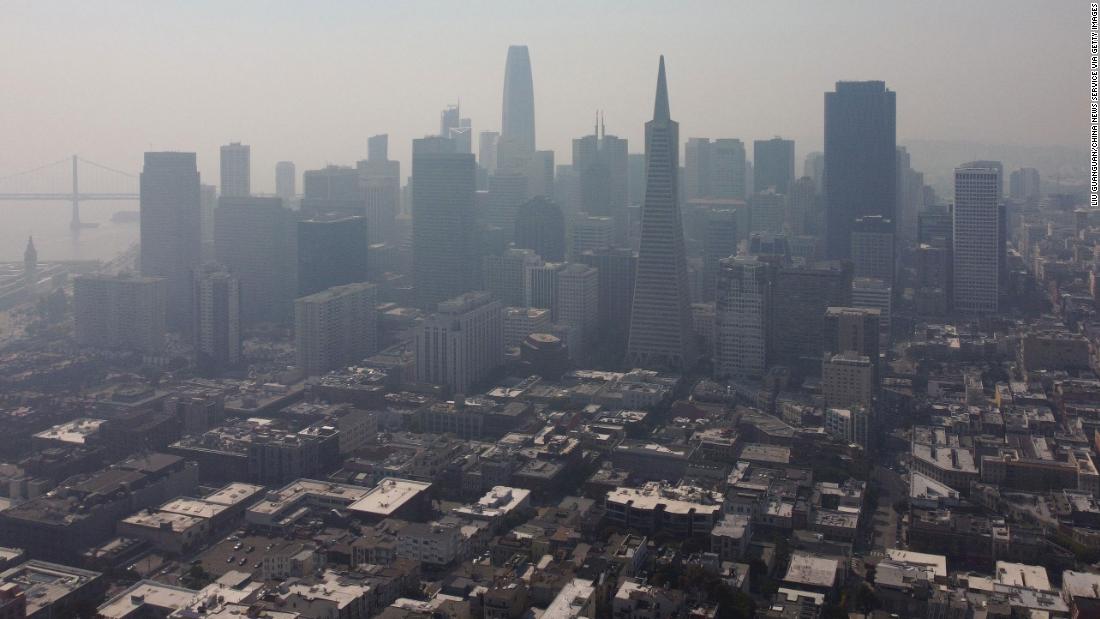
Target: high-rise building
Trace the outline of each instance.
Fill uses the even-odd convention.
[[[822,389],[826,406],[832,408],[848,408],[859,407],[869,411],[873,404],[875,368],[868,357],[852,352],[824,356],[822,367]]]
[[[212,244],[214,240],[215,213],[218,202],[217,187],[212,185],[200,184],[200,234],[201,244],[200,255],[201,259],[206,259],[211,257]]]
[[[720,260],[717,273],[714,337],[714,370],[717,377],[763,377],[767,367],[767,323],[770,310],[770,265],[752,256],[732,256]]]
[[[550,150],[538,150],[533,153],[524,166],[525,173],[528,178],[528,198],[549,197],[553,195],[555,166],[554,162],[554,152]]]
[[[625,242],[626,209],[628,202],[628,140],[606,135],[606,129],[597,128],[594,134],[573,140],[573,160],[572,167],[578,177],[580,189],[580,209],[590,215],[611,217],[615,220],[618,242]]]
[[[400,162],[388,159],[388,134],[374,135],[368,139],[368,159],[356,163],[362,190],[364,194],[368,236],[371,243],[397,243],[397,227],[396,220],[400,205]]]
[[[368,251],[367,226],[365,218],[360,216],[333,216],[308,219],[297,221],[297,249],[298,297],[307,296],[337,286],[368,281]]]
[[[359,362],[376,351],[378,342],[375,285],[366,283],[357,283],[333,287],[295,300],[295,337],[298,368],[310,376],[321,374],[338,367]]]
[[[502,109],[502,129],[499,143],[498,166],[507,169],[515,169],[524,165],[524,161],[534,154],[536,148],[535,135],[535,121],[533,83],[530,58],[527,46],[513,45],[508,48],[505,72]]]
[[[685,160],[684,175],[685,179],[684,196],[687,200],[703,198],[743,199],[748,195],[746,184],[746,164],[744,144],[739,139],[725,138],[712,141],[707,138],[690,138],[685,147]]]
[[[73,299],[73,310],[75,321],[75,339],[78,345],[114,349],[125,349],[157,354],[163,350],[165,341],[165,323],[167,296],[167,281],[163,278],[122,274],[118,275],[82,275],[74,278]]]
[[[478,166],[490,174],[497,170],[497,157],[500,137],[500,133],[495,131],[480,131],[479,139]]]
[[[851,255],[854,276],[875,278],[885,281],[889,285],[893,285],[896,269],[895,233],[893,223],[883,217],[875,215],[858,218],[854,223],[851,235]]]
[[[516,216],[514,242],[516,247],[533,250],[545,260],[553,262],[564,261],[566,248],[564,216],[559,206],[551,200],[539,197],[531,200],[520,206]]]
[[[790,185],[794,180],[794,154],[795,148],[794,141],[776,137],[768,140],[754,140],[753,173],[753,190],[758,193],[773,187],[777,193],[787,195]]]
[[[820,236],[824,228],[823,213],[819,206],[820,203],[813,179],[807,176],[803,176],[792,183],[787,198],[786,226],[792,236]]]
[[[880,311],[876,309],[857,307],[830,307],[826,309],[824,327],[823,352],[830,355],[846,352],[855,352],[877,362],[880,356],[880,342],[879,337]]]
[[[438,304],[436,313],[425,319],[418,331],[416,341],[417,381],[443,386],[453,394],[465,394],[472,386],[484,380],[504,362],[502,305],[489,292],[469,292]]]
[[[628,205],[641,205],[644,200],[646,165],[646,161],[644,153],[630,153],[627,158],[628,168]]]
[[[575,327],[580,335],[578,346],[572,350],[573,354],[583,356],[592,348],[596,338],[599,313],[599,277],[597,269],[580,263],[566,263],[557,273],[557,291],[555,297],[555,306],[552,311],[555,322],[563,325]]]
[[[968,313],[992,313],[998,311],[1001,292],[1001,270],[1004,258],[1003,207],[1001,196],[1001,174],[998,168],[985,162],[974,162],[955,169],[955,204],[953,214],[953,298],[955,310]]]
[[[787,218],[785,213],[786,199],[784,195],[776,192],[773,188],[769,188],[765,191],[759,192],[753,195],[749,203],[750,219],[750,231],[777,234],[782,234],[784,230],[784,223]]]
[[[951,270],[950,247],[946,243],[934,244],[923,243],[918,246],[916,254],[917,269],[917,284],[915,297],[917,313],[923,315],[942,315],[946,313],[951,295]]]
[[[458,152],[454,141],[446,138],[429,137],[414,140],[412,182],[413,272],[418,302],[421,307],[427,308],[476,288],[479,282],[478,272],[480,259],[474,202],[476,164],[472,154]]]
[[[281,161],[276,164],[275,172],[276,180],[276,195],[281,198],[287,203],[291,200],[296,197],[297,192],[296,173],[296,167],[294,163],[290,161]]]
[[[220,147],[220,195],[228,197],[246,197],[251,194],[250,173],[250,146],[234,142]]]
[[[296,292],[294,263],[295,259],[295,245],[292,213],[284,207],[282,198],[254,197],[222,197],[215,213],[215,236],[214,241],[216,261],[227,268],[238,280],[240,288],[240,319],[245,328],[267,321],[289,321],[292,309],[291,302]]]
[[[645,126],[647,167],[645,200],[642,215],[641,241],[631,314],[630,332],[626,359],[629,366],[685,371],[695,364],[694,335],[691,325],[690,300],[683,231],[678,200],[678,158],[679,140],[678,123],[671,121],[664,59],[660,58],[653,118]]]
[[[238,279],[221,265],[209,264],[199,269],[195,276],[193,340],[197,365],[204,374],[216,375],[225,370],[239,366],[241,359],[241,288]]]
[[[928,205],[918,214],[918,242],[922,244],[943,245],[950,247],[953,243],[953,215],[949,207],[942,205]]]
[[[924,205],[925,191],[923,174],[912,169],[910,155],[905,147],[897,147],[897,183],[896,190],[897,200],[895,208],[896,228],[895,232],[898,238],[910,242],[916,239],[918,226],[917,220],[921,209]]]
[[[527,284],[527,268],[541,266],[542,260],[533,250],[512,248],[501,254],[490,254],[483,258],[484,263],[482,271],[484,280],[483,288],[493,294],[505,307],[526,306]]]
[[[851,248],[851,231],[856,219],[870,215],[879,215],[893,222],[897,196],[896,107],[895,94],[880,81],[837,82],[835,92],[825,93],[825,179],[827,252],[830,258],[848,258]]]
[[[520,346],[527,337],[533,333],[547,333],[551,328],[551,310],[540,308],[516,307],[504,307],[503,312],[503,338],[505,347],[512,348]]]
[[[779,268],[774,274],[772,298],[771,322],[768,331],[768,365],[785,365],[801,373],[814,374],[820,371],[823,346],[824,320],[826,309],[831,306],[851,306],[852,273],[850,264],[845,262],[819,262],[811,266]]]
[[[812,152],[807,154],[804,160],[804,170],[803,175],[812,179],[818,193],[823,193],[824,189],[824,176],[825,164],[824,153],[820,152]]]
[[[37,269],[38,262],[37,251],[33,242],[33,237],[29,236],[25,247],[24,254],[23,283],[32,294],[38,282]]]
[[[519,172],[503,170],[490,174],[488,178],[488,194],[486,198],[485,220],[488,225],[500,228],[505,236],[510,239],[514,238],[515,224],[518,210],[528,199],[528,176]]]
[[[587,251],[580,254],[577,260],[597,269],[599,298],[598,321],[603,349],[607,349],[607,357],[615,362],[621,360],[625,352],[629,331],[629,322],[637,265],[637,253],[627,248],[605,247]]]
[[[537,264],[528,265],[525,274],[525,283],[526,295],[524,304],[529,307],[536,307],[551,310],[551,319],[556,321],[556,305],[558,289],[558,277],[561,270],[566,263],[560,262],[547,262],[541,261]]]
[[[685,148],[684,183],[684,193],[687,200],[692,200],[711,196],[711,181],[710,177],[712,169],[711,156],[711,142],[709,138],[701,138],[695,137],[688,139]]]
[[[892,330],[892,314],[893,288],[889,282],[877,278],[855,277],[852,281],[851,306],[878,310],[880,316],[879,325],[880,334],[879,339],[883,346],[888,346],[891,340]]]
[[[140,181],[140,269],[142,275],[165,278],[167,289],[167,323],[170,329],[185,330],[191,328],[192,290],[192,271],[199,266],[201,247],[200,179],[194,153],[170,152],[147,152],[144,157],[144,165]]]
[[[701,297],[703,301],[708,302],[715,299],[715,289],[719,268],[719,260],[738,255],[738,241],[737,212],[732,209],[714,209],[706,212],[706,227],[703,233],[703,253]]]
[[[1040,185],[1040,176],[1038,170],[1034,168],[1021,168],[1011,173],[1009,183],[1009,194],[1011,198],[1030,206],[1036,204],[1041,194]]]
[[[615,246],[614,240],[615,236],[615,223],[610,216],[579,216],[570,224],[570,249],[569,256],[573,259],[586,251]]]

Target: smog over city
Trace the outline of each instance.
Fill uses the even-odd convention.
[[[0,331],[0,619],[816,619],[1100,617],[1100,3],[1075,0],[593,1],[261,1],[11,0],[0,3]]]

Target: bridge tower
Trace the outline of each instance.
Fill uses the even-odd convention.
[[[78,157],[74,154],[71,159],[72,165],[72,199],[70,228],[76,232],[82,228],[79,209],[79,193],[78,170]]]

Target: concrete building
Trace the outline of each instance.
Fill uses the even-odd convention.
[[[785,230],[786,215],[785,211],[786,205],[786,199],[784,195],[776,192],[773,187],[753,194],[749,201],[750,232],[758,232],[776,234],[782,234]]]
[[[506,306],[523,306],[527,304],[527,269],[542,266],[542,260],[533,250],[510,248],[502,254],[490,254],[483,258],[483,289],[491,293]]]
[[[770,308],[770,269],[767,264],[749,255],[720,259],[717,280],[715,313],[714,360],[715,374],[720,377],[762,377],[767,366],[767,325]]]
[[[465,393],[475,384],[483,380],[503,363],[503,325],[501,304],[489,292],[471,292],[438,304],[437,311],[423,322],[417,334],[417,381],[443,386],[453,393]]]
[[[852,280],[850,263],[825,262],[809,267],[781,267],[776,270],[773,283],[771,320],[768,333],[768,365],[783,365],[805,373],[816,374],[820,369],[825,312],[829,306],[851,306]]]
[[[854,276],[880,279],[893,286],[896,270],[895,232],[893,222],[878,215],[872,215],[859,218],[853,223],[851,234],[851,256]]]
[[[1004,214],[1001,192],[1002,179],[999,167],[981,162],[975,162],[955,169],[955,204],[953,212],[953,304],[956,311],[967,313],[995,313],[999,307],[999,301],[1002,294],[1002,270],[1005,257]]]
[[[555,303],[552,313],[556,323],[576,328],[581,336],[577,346],[573,347],[574,354],[583,355],[592,347],[596,338],[599,314],[599,281],[598,272],[595,268],[579,263],[566,263],[558,273]]]
[[[753,183],[754,191],[759,192],[772,188],[778,193],[786,195],[789,191],[789,187],[794,180],[794,157],[795,145],[793,140],[788,140],[777,137],[767,140],[755,140],[753,146]]]
[[[852,279],[851,303],[853,307],[875,310],[879,311],[879,340],[881,349],[889,347],[892,337],[892,318],[893,290],[889,283],[881,279],[856,277]]]
[[[689,486],[673,487],[663,482],[650,482],[639,488],[621,488],[608,492],[606,498],[607,520],[615,525],[642,531],[665,531],[677,536],[709,535],[722,513],[723,498],[721,494]]]
[[[75,339],[79,345],[105,348],[128,349],[148,353],[158,353],[164,349],[167,294],[167,279],[159,277],[146,277],[123,274],[114,276],[104,275],[81,275],[74,279],[73,309],[75,320]]]
[[[203,372],[213,374],[238,366],[241,360],[241,293],[239,280],[222,267],[208,264],[196,274],[194,297],[196,306],[193,312],[195,324],[192,330],[197,364]]]
[[[140,180],[140,207],[141,221],[139,266],[142,276],[165,278],[166,292],[167,324],[169,329],[185,331],[192,326],[190,314],[193,304],[191,299],[193,270],[199,266],[201,251],[201,225],[200,180],[194,153],[168,152],[146,152]]]
[[[276,195],[286,203],[294,199],[297,195],[296,168],[294,163],[290,161],[281,161],[276,164],[275,172],[276,180]]]
[[[614,246],[615,224],[611,217],[603,216],[580,216],[571,223],[569,244],[570,248],[569,255],[571,259],[576,260],[584,251],[594,251]]]
[[[505,307],[502,314],[503,326],[503,341],[506,348],[519,347],[529,335],[536,333],[546,333],[550,330],[552,323],[549,309],[525,307]]]
[[[367,222],[365,217],[357,216],[333,215],[329,216],[319,216],[297,221],[297,265],[298,297],[304,297],[333,287],[368,281],[368,262],[369,248]]]
[[[542,259],[552,262],[559,262],[565,259],[567,246],[564,216],[559,205],[544,197],[536,197],[521,205],[516,215],[514,241],[516,247],[535,251]]]
[[[582,253],[577,260],[597,269],[599,298],[598,319],[602,348],[607,351],[610,358],[617,359],[621,358],[625,352],[629,330],[629,323],[622,318],[629,316],[633,296],[637,257],[634,251],[624,248],[605,248]]]
[[[308,375],[322,374],[339,366],[353,364],[364,359],[377,350],[378,344],[375,285],[360,283],[335,287],[295,300],[295,336],[298,367]]]
[[[43,561],[31,560],[6,570],[0,573],[0,602],[4,601],[3,594],[17,589],[23,595],[22,613],[8,616],[20,619],[58,619],[77,616],[79,612],[100,599],[107,587],[101,573]],[[9,610],[0,605],[0,609]]]
[[[822,390],[827,406],[837,408],[862,407],[869,410],[872,406],[875,388],[874,383],[874,366],[868,357],[850,352],[846,352],[825,357],[822,367]]]
[[[663,56],[660,61],[653,119],[646,124],[646,145],[647,167],[645,204],[643,210],[641,238],[626,360],[628,366],[655,369],[686,370],[694,365],[696,360],[694,336],[691,326],[690,300],[683,232],[679,206],[678,123],[671,121]]]
[[[227,197],[248,197],[251,193],[250,172],[251,168],[250,153],[250,146],[234,142],[220,147],[220,195]]]
[[[400,174],[400,162],[388,159],[388,135],[382,134],[368,138],[368,159],[356,163],[364,196],[368,237],[371,243],[387,242],[392,243],[397,242],[397,216],[400,210],[401,179]]]

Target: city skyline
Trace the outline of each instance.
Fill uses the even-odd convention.
[[[1051,66],[1088,68],[1071,43],[1085,36],[1086,20],[1075,20],[1073,11],[1053,13],[1030,3],[997,10],[990,36],[969,39],[966,24],[988,13],[986,4],[884,5],[782,5],[769,12],[741,7],[709,6],[720,15],[736,15],[737,42],[723,42],[720,55],[699,42],[641,39],[643,29],[657,23],[713,35],[721,19],[699,21],[645,3],[629,14],[571,4],[548,16],[526,8],[479,36],[458,36],[458,25],[488,18],[494,3],[476,7],[442,24],[426,9],[376,8],[376,19],[363,9],[343,5],[329,15],[290,20],[292,9],[275,2],[261,14],[249,5],[223,23],[209,19],[213,6],[201,2],[155,14],[121,12],[125,2],[91,10],[74,6],[62,17],[44,4],[17,6],[7,23],[15,32],[0,47],[9,56],[36,59],[13,67],[11,78],[30,90],[26,96],[0,103],[0,115],[25,119],[19,126],[49,126],[51,131],[13,132],[10,149],[0,155],[0,172],[15,172],[76,150],[123,169],[137,169],[141,150],[196,151],[204,179],[217,179],[217,147],[234,140],[252,145],[255,191],[274,193],[274,163],[292,159],[300,171],[365,158],[367,135],[390,133],[394,158],[409,166],[412,140],[433,132],[442,106],[460,100],[474,131],[501,130],[502,51],[518,41],[530,48],[539,121],[537,143],[558,153],[558,163],[566,163],[570,140],[588,133],[593,109],[604,109],[609,131],[640,146],[646,110],[634,102],[646,95],[645,58],[663,53],[682,67],[671,86],[683,95],[684,138],[736,136],[747,142],[781,135],[796,141],[796,168],[808,151],[822,148],[822,94],[838,80],[882,79],[899,94],[898,138],[992,143],[1084,146],[1086,107],[1058,94],[1073,89],[1072,70],[1052,71]],[[244,76],[223,97],[184,96],[186,90],[226,91],[231,72],[202,75],[203,66],[237,50],[238,27],[268,33],[257,50],[239,51],[258,77]],[[364,72],[369,88],[350,87],[334,99],[323,86],[362,55],[384,59]],[[922,47],[919,66],[906,59],[915,37],[892,27],[868,28],[868,19],[877,12],[876,22],[906,24],[906,32],[933,28],[950,43]],[[371,26],[380,16],[394,21],[413,40],[433,40],[417,53],[393,52],[390,35]],[[19,34],[46,23],[62,34],[79,27],[83,33],[28,56],[32,43]],[[110,41],[97,65],[79,58],[63,63],[55,56],[110,32]],[[779,24],[804,53],[792,67],[772,37]],[[565,21],[581,32],[604,32],[601,38],[571,37],[568,44],[553,39],[549,30]],[[1000,66],[973,73],[957,58],[977,58],[998,52]],[[172,78],[132,79],[145,70],[146,57],[173,69]],[[313,47],[307,57],[275,43],[292,32]],[[845,33],[858,34],[878,51],[867,55],[863,46],[831,43]],[[57,96],[60,85],[90,92],[78,100]],[[266,100],[260,114],[245,114],[247,100]],[[416,79],[416,97],[403,95],[402,79]],[[1042,131],[1029,122],[1036,109],[1045,115]],[[1020,93],[1012,85],[1022,79],[1034,86]],[[179,40],[185,29],[197,29],[201,36]],[[371,37],[352,37],[356,25]],[[325,63],[311,62],[317,51],[325,55]],[[830,25],[829,33],[817,32],[817,23]],[[409,62],[409,55],[436,62]],[[442,53],[445,44],[463,52]],[[149,114],[159,106],[172,114]],[[986,113],[995,101],[999,114]]]

